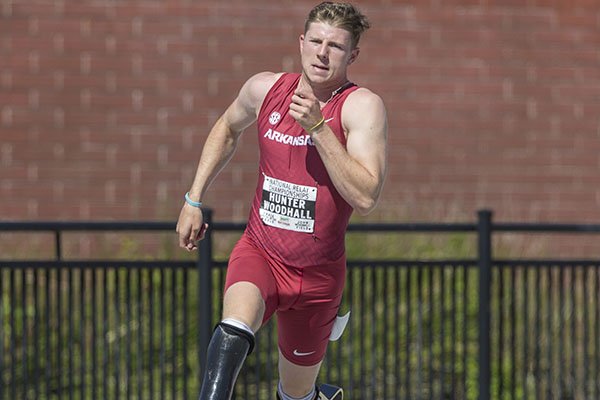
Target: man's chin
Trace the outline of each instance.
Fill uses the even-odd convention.
[[[327,74],[320,73],[316,73],[313,71],[309,71],[311,72],[305,73],[305,74],[310,82],[315,83],[323,83],[328,82],[330,78]]]

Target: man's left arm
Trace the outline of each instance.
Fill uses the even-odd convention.
[[[347,135],[346,149],[335,136],[329,127],[325,124],[315,131],[310,132],[317,149],[338,192],[354,209],[359,215],[366,215],[375,208],[381,192],[386,172],[387,156],[387,119],[385,107],[380,97],[367,89],[361,88],[352,93],[345,101],[342,111],[342,125]]]

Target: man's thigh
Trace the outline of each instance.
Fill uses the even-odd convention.
[[[302,271],[302,277],[301,290],[297,302],[289,309],[278,311],[278,330],[280,350],[285,358],[296,365],[309,366],[317,364],[324,358],[331,333],[340,307],[345,280],[346,267],[344,259],[342,262],[326,265],[307,268]]]

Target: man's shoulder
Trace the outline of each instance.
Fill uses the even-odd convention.
[[[383,102],[380,96],[369,89],[365,87],[358,87],[356,90],[349,94],[347,101],[354,102],[359,102],[372,101]]]
[[[278,73],[265,71],[256,74],[249,78],[247,82],[252,88],[259,90],[264,90],[268,91],[275,83],[284,73],[280,72]]]
[[[379,108],[385,109],[385,104],[384,106],[383,100],[380,96],[369,89],[364,87],[360,87],[351,93],[350,93],[347,98],[344,104],[344,108],[346,111],[359,110],[366,110],[374,108],[376,109]]]
[[[385,105],[382,98],[367,88],[361,87],[349,94],[349,95],[344,103],[341,116],[344,129],[349,132],[358,127],[360,129],[366,125],[385,126],[387,113]]]
[[[246,98],[253,99],[260,104],[268,92],[283,74],[284,73],[277,73],[265,71],[256,74],[250,77],[245,83],[242,89],[241,94]]]

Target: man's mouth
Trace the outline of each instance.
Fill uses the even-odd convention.
[[[315,65],[313,63],[313,67],[316,69],[324,71],[328,71],[329,69],[329,68],[325,66]]]

